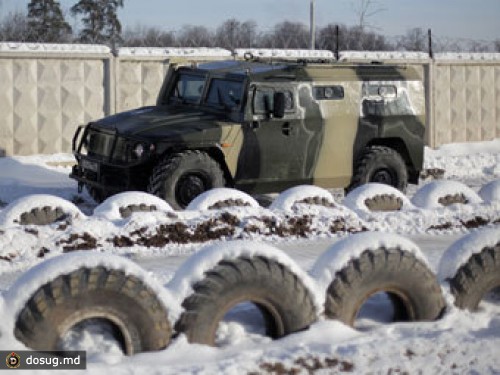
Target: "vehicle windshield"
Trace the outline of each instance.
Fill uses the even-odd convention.
[[[185,73],[182,73],[178,76],[176,84],[170,95],[170,99],[184,103],[189,102],[195,103],[199,102],[205,85],[206,80],[206,76],[202,75],[189,74]]]
[[[240,81],[215,78],[211,80],[211,81],[206,100],[206,104],[214,106],[222,107],[227,110],[234,110],[240,108],[243,92],[243,82]]]
[[[233,79],[213,78],[207,81],[207,75],[201,74],[196,74],[189,72],[181,72],[177,77],[174,87],[170,94],[169,100],[172,102],[179,102],[183,104],[199,104],[213,107],[222,108],[227,111],[237,110],[241,107],[243,92],[243,81]],[[207,82],[209,82],[209,87],[206,96],[202,97],[204,93]]]

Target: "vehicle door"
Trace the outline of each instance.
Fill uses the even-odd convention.
[[[305,112],[304,108],[300,108],[297,85],[280,83],[274,84],[259,84],[250,86],[248,105],[250,105],[250,120],[243,125],[243,145],[238,161],[237,176],[236,174],[237,185],[246,185],[242,188],[248,191],[258,192],[263,191],[278,191],[294,185],[306,182],[310,174],[307,164],[307,144],[304,137],[304,124]],[[285,97],[285,112],[282,118],[273,117],[274,94],[281,91]]]

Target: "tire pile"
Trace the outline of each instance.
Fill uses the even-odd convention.
[[[7,294],[6,303],[16,311],[13,330],[15,337],[28,347],[37,350],[60,350],[64,335],[74,327],[88,320],[104,321],[111,325],[124,353],[130,355],[141,352],[165,349],[177,335],[184,334],[191,343],[214,345],[218,326],[228,311],[242,302],[252,302],[259,310],[264,318],[266,335],[275,339],[306,329],[320,319],[336,319],[352,327],[364,303],[376,293],[387,292],[393,307],[393,321],[431,321],[439,319],[448,309],[442,290],[450,290],[458,308],[474,311],[487,293],[500,286],[500,229],[484,229],[465,236],[451,246],[444,255],[437,275],[430,269],[425,257],[417,245],[402,236],[372,232],[354,234],[336,243],[320,256],[308,274],[283,252],[266,244],[234,241],[230,243],[207,246],[187,260],[165,287],[156,284],[135,264],[121,257],[80,253],[56,257],[38,265],[16,283]],[[35,285],[42,272],[46,283]],[[18,296],[21,290],[28,296],[26,300]]]

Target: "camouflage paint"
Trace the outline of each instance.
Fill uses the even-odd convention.
[[[217,153],[223,157],[220,161],[237,187],[248,192],[275,192],[297,184],[310,183],[325,187],[344,187],[349,184],[355,159],[366,145],[397,138],[407,151],[408,164],[420,169],[422,161],[425,124],[425,95],[422,80],[422,73],[411,67],[382,65],[330,64],[270,64],[247,62],[229,61],[200,65],[197,69],[210,77],[228,77],[242,79],[246,85],[245,106],[239,114],[210,110],[199,105],[185,106],[166,106],[164,98],[172,89],[174,80],[168,80],[163,84],[156,107],[148,107],[111,116],[90,125],[114,133],[130,148],[139,141],[154,145],[155,151],[144,160],[128,161],[131,170],[142,168],[141,178],[166,154],[187,149],[202,149],[213,155]],[[255,91],[258,87],[279,90],[291,90],[294,94],[294,110],[286,113],[283,119],[272,118],[267,114],[254,113],[252,108]],[[393,85],[406,105],[391,114],[396,98],[375,97],[371,87]],[[327,86],[343,86],[344,98],[336,100],[314,98],[314,88]],[[375,112],[379,107],[386,112],[381,115],[369,113],[371,107]],[[98,162],[112,164],[112,158],[103,158]],[[167,79],[174,77],[174,72],[170,68]]]

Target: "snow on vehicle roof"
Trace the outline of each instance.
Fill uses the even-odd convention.
[[[172,212],[173,210],[167,202],[156,196],[142,192],[124,192],[112,196],[108,198],[95,209],[93,215],[97,217],[101,217],[110,220],[122,220],[123,218],[120,212],[120,208],[124,208],[128,206],[145,204],[143,205],[155,206],[157,210],[167,212]]]
[[[448,195],[463,194],[469,203],[477,204],[482,203],[482,199],[470,188],[464,184],[456,181],[446,180],[439,180],[437,181],[433,181],[425,185],[418,190],[412,198],[412,203],[417,207],[430,209],[434,208],[438,208],[442,206],[439,202],[439,199]]]
[[[314,280],[286,254],[282,251],[274,247],[261,242],[239,241],[234,242],[210,245],[205,246],[197,253],[193,255],[182,264],[176,272],[174,276],[167,286],[179,304],[193,292],[192,286],[205,277],[205,273],[213,268],[222,260],[234,260],[241,257],[251,257],[262,256],[276,261],[286,267],[302,281],[311,294],[318,312],[322,311],[324,296],[317,293],[317,289]]]
[[[479,253],[485,248],[494,246],[500,243],[500,228],[486,228],[471,233],[461,238],[452,244],[444,253],[440,261],[438,275],[442,281],[453,277],[458,269],[466,263],[472,255]]]
[[[57,197],[57,196],[41,194],[36,194],[17,199],[0,212],[0,227],[5,227],[13,225],[17,225],[16,221],[19,220],[21,215],[26,212],[29,212],[33,209],[47,207],[55,208],[59,207],[64,211],[74,217],[85,217],[85,215],[72,203],[62,198]]]
[[[232,55],[231,51],[221,48],[206,48],[202,47],[196,48],[176,48],[172,47],[164,48],[136,47],[125,47],[118,49],[118,56],[122,57],[125,56],[150,57],[158,57],[156,56],[165,57],[231,57]]]
[[[320,293],[324,298],[327,288],[334,279],[336,273],[346,267],[351,260],[359,258],[362,253],[368,250],[376,250],[382,248],[398,248],[410,252],[427,265],[429,265],[427,258],[416,244],[410,240],[406,238],[396,234],[376,232],[364,232],[349,236],[339,241],[326,250],[317,260],[310,271],[311,276],[316,280]]]
[[[483,186],[478,193],[485,203],[492,203],[495,201],[499,201],[500,203],[500,179],[491,182]]]
[[[74,252],[74,253],[60,255],[37,265],[30,269],[20,276],[4,296],[8,314],[3,315],[3,317],[11,320],[7,322],[13,328],[9,330],[13,332],[14,322],[17,315],[29,299],[39,288],[57,278],[58,276],[68,274],[83,267],[91,268],[100,267],[123,271],[128,275],[133,275],[142,281],[153,290],[158,298],[164,305],[168,313],[169,319],[178,316],[180,311],[180,307],[165,288],[148,272],[130,260],[120,256],[103,253]],[[175,321],[170,319],[172,325]]]
[[[428,53],[420,52],[396,51],[343,51],[339,53],[339,61],[360,60],[428,60],[429,58]]]
[[[334,55],[333,52],[326,50],[317,50],[295,49],[263,49],[256,48],[252,49],[234,49],[234,55],[240,58],[244,58],[248,55],[259,58],[269,58],[292,59],[334,59]]]
[[[197,197],[187,206],[186,210],[197,210],[199,211],[208,210],[210,207],[219,202],[223,202],[230,199],[236,200],[240,200],[245,203],[249,204],[250,207],[259,208],[260,206],[254,198],[247,194],[241,191],[235,189],[225,188],[217,188],[206,191]]]
[[[363,212],[370,212],[370,210],[366,204],[366,200],[380,195],[393,195],[402,200],[403,204],[403,209],[412,209],[414,207],[410,200],[401,192],[393,187],[385,184],[377,183],[367,183],[369,184],[362,185],[349,192],[342,202],[342,204],[352,210]]]
[[[56,44],[34,43],[24,43],[4,42],[0,42],[0,52],[11,52],[34,53],[70,53],[87,54],[91,53],[102,54],[107,54],[111,52],[110,48],[104,45],[78,44]]]

